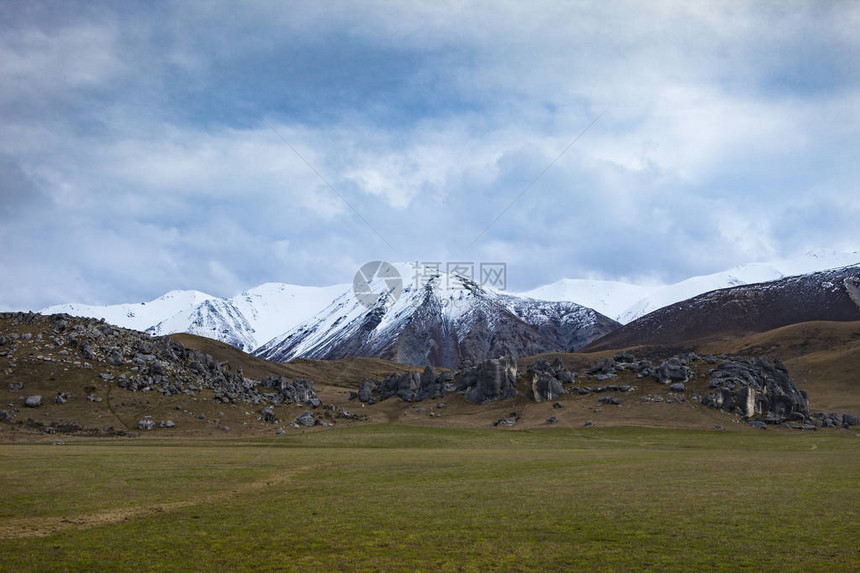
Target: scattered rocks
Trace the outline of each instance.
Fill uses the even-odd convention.
[[[546,420],[547,423],[550,424],[556,423],[558,421],[556,416],[553,415],[553,416],[548,417]]]
[[[35,408],[40,407],[42,403],[42,399],[41,395],[33,395],[29,396],[25,399],[24,406],[31,408]]]
[[[587,420],[584,424],[585,427],[592,427],[594,426],[594,422],[591,420]]]
[[[599,402],[612,405],[620,405],[621,401],[617,398],[612,396],[605,396],[600,398],[599,397],[598,402]]]
[[[159,426],[161,428],[174,428],[176,425],[174,421],[168,419],[168,420],[164,421],[160,421]]]
[[[15,382],[13,382],[8,385],[10,391],[18,391],[22,389],[23,389],[23,383],[19,381]]]
[[[506,417],[498,420],[492,423],[493,427],[505,426],[509,427],[514,425],[520,418],[517,412],[512,412]]]
[[[54,400],[55,403],[59,405],[64,404],[67,402],[70,397],[69,393],[63,392],[58,392]]]
[[[147,431],[155,429],[156,423],[149,417],[147,416],[137,422],[138,429],[143,431]]]
[[[684,392],[686,391],[686,387],[684,383],[682,382],[678,382],[670,385],[670,390],[674,392]]]

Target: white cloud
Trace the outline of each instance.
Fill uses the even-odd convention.
[[[852,24],[860,21],[856,3],[746,4],[649,3],[352,3],[293,5],[263,2],[242,6],[216,2],[137,8],[132,17],[114,18],[109,7],[44,21],[22,19],[0,41],[0,110],[4,126],[0,152],[20,190],[0,190],[16,210],[0,222],[0,234],[15,247],[0,254],[0,291],[9,306],[63,301],[57,292],[82,301],[90,293],[101,302],[153,297],[172,287],[224,292],[270,279],[323,284],[348,280],[354,267],[372,258],[505,260],[518,269],[522,288],[568,276],[679,278],[766,256],[785,256],[813,241],[854,244],[858,163],[850,150],[860,131],[859,43]],[[605,108],[606,114],[468,251],[466,246]],[[392,245],[395,253],[251,111],[256,109]],[[42,285],[33,293],[17,286],[12,275]],[[38,241],[19,240],[27,232],[39,234]]]

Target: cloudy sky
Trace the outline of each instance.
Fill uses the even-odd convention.
[[[149,300],[171,289],[197,289],[225,297],[266,281],[321,285],[350,281],[357,267],[367,261],[507,261],[509,287],[522,290],[567,277],[669,282],[743,263],[792,256],[817,248],[856,250],[860,245],[860,5],[856,2],[273,2],[54,2],[2,0],[0,15],[0,309],[23,309],[70,301],[99,304]],[[561,158],[562,151],[594,121]]]

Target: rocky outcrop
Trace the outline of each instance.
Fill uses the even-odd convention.
[[[156,392],[165,396],[187,395],[194,396],[205,390],[214,392],[214,400],[226,403],[278,404],[294,403],[317,407],[321,405],[312,380],[303,379],[287,380],[282,377],[259,380],[244,377],[240,368],[234,371],[229,364],[219,364],[210,355],[186,347],[178,341],[167,337],[152,337],[146,334],[113,326],[101,320],[76,318],[66,315],[43,316],[35,313],[0,313],[0,328],[18,329],[24,325],[32,325],[43,332],[26,340],[14,333],[4,334],[4,352],[10,361],[20,354],[23,359],[54,363],[68,370],[100,370],[91,375],[101,382],[110,382],[129,392]],[[56,405],[68,400],[67,394],[54,398]],[[91,393],[87,398],[98,403],[102,398]],[[30,407],[37,407],[41,402],[32,397]]]
[[[543,359],[540,359],[528,367],[528,371],[531,375],[530,384],[530,397],[538,402],[549,401],[553,400],[565,394],[564,383],[572,384],[575,380],[575,373],[569,371],[565,369],[563,363],[558,359],[554,360],[552,364]]]
[[[498,358],[496,359],[489,359],[478,365],[467,369],[461,372],[460,377],[456,384],[457,390],[464,394],[466,399],[474,403],[483,404],[497,400],[516,397],[518,394],[516,389],[517,371],[517,366],[514,359]]]
[[[809,403],[807,394],[798,388],[781,362],[762,357],[751,360],[734,357],[723,362],[711,371],[710,392],[703,397],[702,403],[708,406],[728,411],[749,418],[759,418],[768,423],[781,423],[787,420],[803,420],[809,417]]]
[[[384,400],[396,396],[407,402],[421,401],[427,399],[441,398],[454,389],[451,383],[453,376],[450,372],[437,373],[433,367],[428,365],[420,375],[417,371],[411,371],[391,374],[377,387],[372,381],[363,382],[356,396],[363,402],[370,403],[377,401],[374,392],[378,391],[378,400]]]

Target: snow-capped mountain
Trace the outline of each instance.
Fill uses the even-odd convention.
[[[178,312],[145,330],[151,334],[158,335],[186,332],[219,340],[248,352],[252,351],[267,341],[311,317],[345,289],[347,285],[338,285],[327,287],[310,287],[277,283],[266,283],[228,299],[212,299]]]
[[[219,298],[197,291],[172,291],[152,301],[142,303],[101,306],[70,304],[53,306],[40,310],[42,314],[66,313],[71,315],[101,318],[115,325],[159,335],[186,332],[223,341],[247,352],[252,351],[266,341],[311,317],[345,289],[346,284],[323,287],[310,287],[276,283],[266,283],[231,298]]]
[[[662,285],[638,285],[612,281],[573,279],[566,279],[522,293],[521,295],[547,300],[569,300],[593,308],[623,324],[627,324],[653,311],[710,291],[763,282],[851,265],[860,262],[860,252],[841,252],[829,250],[815,250],[797,258],[785,259],[767,263],[753,263],[742,265],[726,271],[705,275],[692,277],[674,284]]]
[[[625,324],[661,308],[712,291],[860,263],[860,252],[813,251],[800,258],[740,266],[724,272],[694,277],[671,285],[639,285],[611,281],[567,279],[522,293],[504,293],[458,283],[456,277],[440,274],[434,282],[428,299],[423,289],[407,285],[402,296],[390,307],[369,316],[355,298],[351,285],[311,287],[268,282],[230,298],[218,298],[199,291],[172,291],[150,302],[104,306],[69,304],[44,308],[42,314],[66,313],[71,315],[102,318],[110,323],[156,335],[187,332],[224,341],[247,352],[263,350],[281,360],[297,356],[345,355],[346,351],[386,356],[412,363],[432,354],[435,363],[448,363],[460,359],[475,359],[496,348],[547,349],[550,340],[566,349],[577,347],[591,334],[586,322],[577,321],[583,306]],[[412,265],[396,265],[405,281],[416,275]],[[450,331],[452,325],[462,329],[464,324],[473,324],[466,335]],[[322,350],[329,343],[337,347],[328,355]],[[356,336],[347,344],[347,332]],[[357,330],[356,321],[361,318],[363,326]]]
[[[144,331],[167,318],[196,307],[205,302],[217,298],[202,292],[193,290],[181,291],[175,289],[156,299],[147,302],[101,306],[78,304],[64,304],[47,307],[41,310],[40,314],[59,314],[63,313],[75,316],[103,319],[107,322],[119,326],[140,331]]]
[[[371,282],[371,290],[376,294],[375,303],[365,306],[349,288],[315,317],[270,341],[255,352],[258,356],[275,361],[287,361],[296,357],[329,359],[355,355],[385,358],[408,364],[455,367],[502,355],[525,356],[548,352],[570,351],[579,348],[618,327],[617,323],[593,310],[571,302],[551,302],[504,294],[478,285],[467,277],[439,272],[428,275],[424,284],[407,284],[400,293],[380,279]],[[414,273],[409,265],[394,265],[401,276],[409,277]]]

